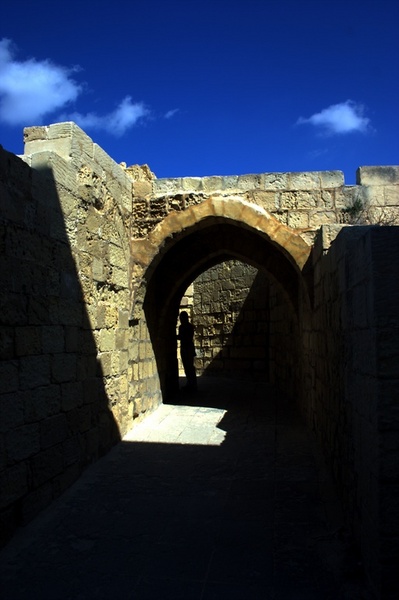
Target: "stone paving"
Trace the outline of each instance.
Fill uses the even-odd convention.
[[[4,600],[30,599],[49,600],[125,599],[140,600],[275,600],[371,599],[363,583],[361,566],[344,527],[331,483],[314,441],[290,402],[279,397],[265,384],[201,378],[196,396],[181,394],[176,405],[164,405],[138,425],[105,457],[86,471],[77,483],[37,519],[21,530],[0,555],[0,597]]]

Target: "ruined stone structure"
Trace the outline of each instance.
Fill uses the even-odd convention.
[[[25,129],[25,155],[19,158],[2,150],[0,157],[1,336],[0,445],[0,522],[3,540],[66,489],[88,464],[106,452],[138,420],[175,393],[178,386],[176,324],[183,294],[193,281],[193,309],[199,367],[204,373],[237,372],[269,380],[300,405],[308,424],[316,434],[332,467],[347,518],[361,548],[365,566],[377,598],[394,585],[399,536],[397,449],[399,432],[398,379],[399,234],[394,223],[399,214],[399,167],[366,167],[359,169],[357,186],[345,186],[342,172],[280,173],[225,177],[157,179],[147,167],[118,165],[73,122]]]

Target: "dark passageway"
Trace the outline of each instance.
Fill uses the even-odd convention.
[[[49,599],[131,598],[137,600],[286,599],[369,598],[362,587],[360,570],[349,539],[345,536],[331,485],[312,441],[291,403],[276,395],[267,384],[233,381],[204,377],[199,380],[199,392],[194,396],[180,395],[176,404],[164,405],[140,424],[112,451],[87,471],[79,481],[44,514],[20,532],[1,555],[1,596],[9,600],[32,598]]]

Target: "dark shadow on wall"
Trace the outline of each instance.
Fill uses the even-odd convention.
[[[0,190],[1,196],[0,237],[0,317],[1,323],[0,356],[0,434],[1,452],[0,519],[1,543],[6,543],[18,526],[28,521],[73,483],[88,465],[106,453],[121,437],[110,409],[96,347],[85,304],[81,284],[67,234],[56,183],[49,168],[34,170],[14,155],[1,150]]]
[[[301,356],[298,317],[288,297],[281,286],[264,270],[258,269],[248,292],[245,286],[251,276],[249,271],[240,281],[240,274],[246,272],[247,265],[241,265],[234,260],[231,267],[218,266],[215,274],[211,273],[204,278],[197,279],[194,283],[194,301],[193,320],[196,330],[197,373],[206,376],[227,376],[233,378],[271,382],[287,395],[294,396],[301,385]],[[226,279],[226,272],[230,273],[232,282]],[[218,283],[223,289],[224,281],[227,289],[218,290]],[[212,300],[204,302],[204,297]]]
[[[222,376],[263,381],[269,381],[269,350],[270,342],[269,338],[270,328],[269,297],[270,287],[268,278],[262,271],[258,271],[246,296],[244,301],[238,301],[234,294],[230,295],[228,290],[222,292],[227,298],[215,302],[216,306],[222,306],[224,310],[220,313],[210,311],[205,315],[201,302],[198,286],[194,283],[194,316],[201,325],[197,325],[197,331],[196,338],[199,343],[196,362],[199,372],[206,376]],[[243,296],[241,291],[237,289],[239,296]]]

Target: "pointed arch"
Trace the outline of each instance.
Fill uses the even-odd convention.
[[[223,197],[219,196],[212,196],[199,204],[192,206],[181,212],[173,211],[155,227],[146,239],[132,240],[132,259],[131,272],[132,290],[136,289],[132,304],[137,296],[137,290],[150,267],[154,268],[161,258],[162,251],[169,240],[176,237],[182,238],[195,228],[200,228],[212,219],[214,223],[233,223],[237,226],[257,233],[268,240],[271,244],[278,248],[285,257],[298,272],[302,272],[311,252],[311,247],[303,239],[298,232],[281,223],[262,208],[246,201],[236,196]]]

